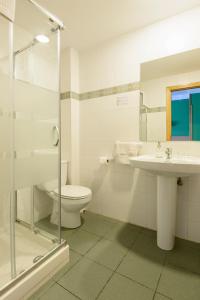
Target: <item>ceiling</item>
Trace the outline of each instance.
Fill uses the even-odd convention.
[[[127,32],[136,30],[143,27],[158,21],[193,8],[200,5],[200,0],[117,0],[38,0],[36,1],[45,7],[60,18],[64,22],[66,29],[63,35],[63,47],[71,46],[80,50],[91,47],[102,42]]]

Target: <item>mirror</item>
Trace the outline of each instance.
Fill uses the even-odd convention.
[[[141,64],[140,101],[140,141],[200,141],[200,49],[196,49],[190,51],[167,57]]]

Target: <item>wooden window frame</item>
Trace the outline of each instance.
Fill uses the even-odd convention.
[[[191,83],[183,85],[171,86],[166,88],[166,137],[167,141],[171,141],[171,100],[172,92],[182,90],[196,88],[200,88],[200,82],[193,82],[195,83]]]

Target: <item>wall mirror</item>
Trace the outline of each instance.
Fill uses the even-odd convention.
[[[190,51],[167,57],[141,64],[140,100],[140,139],[143,141],[200,141],[200,49],[195,49]]]

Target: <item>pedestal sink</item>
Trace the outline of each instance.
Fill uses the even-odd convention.
[[[130,163],[133,167],[145,170],[157,175],[157,243],[160,248],[166,250],[172,250],[174,246],[175,235],[176,217],[177,189],[177,178],[180,177],[188,176],[200,173],[200,157],[178,156],[174,156],[170,159],[162,158],[157,158],[152,155],[143,155],[145,156],[130,157]]]

